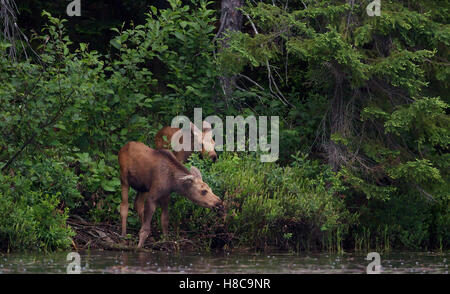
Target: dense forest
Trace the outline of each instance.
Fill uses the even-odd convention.
[[[292,250],[328,250],[333,251],[377,249],[447,250],[450,238],[450,153],[449,80],[450,5],[448,0],[381,0],[381,15],[369,16],[366,8],[372,0],[245,1],[241,0],[203,1],[149,1],[143,0],[81,1],[81,16],[68,16],[65,11],[69,1],[21,1],[5,0],[0,8],[0,250],[51,250],[72,248],[77,233],[68,221],[82,219],[85,223],[119,225],[119,209],[121,198],[117,153],[128,141],[140,141],[153,148],[155,134],[178,114],[193,118],[194,108],[201,107],[204,116],[279,116],[280,158],[275,162],[260,162],[259,152],[218,152],[218,160],[214,163],[195,154],[186,165],[200,168],[205,182],[227,203],[227,214],[222,217],[175,194],[170,199],[170,239],[190,239],[204,249],[248,247],[262,249],[270,247]],[[131,231],[128,242],[135,242],[140,223],[131,202],[128,223]],[[157,210],[152,226],[154,239],[160,239],[161,226]]]

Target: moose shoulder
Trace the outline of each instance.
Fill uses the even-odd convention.
[[[120,177],[122,192],[122,199],[120,210],[122,225],[122,235],[126,236],[126,225],[129,205],[128,200],[128,194],[130,186],[138,192],[135,201],[135,207],[142,224],[139,234],[139,243],[138,247],[142,247],[150,232],[150,223],[156,207],[160,205],[162,209],[161,220],[164,235],[168,233],[168,206],[170,194],[174,192],[184,196],[193,202],[201,206],[213,209],[223,210],[223,204],[219,197],[215,195],[207,184],[202,181],[200,171],[193,166],[190,171],[176,159],[172,153],[164,149],[156,150],[150,148],[144,144],[139,142],[128,142],[119,152]]]

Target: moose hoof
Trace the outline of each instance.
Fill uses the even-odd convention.
[[[143,248],[145,241],[146,241],[149,234],[149,232],[143,231],[142,230],[139,234],[139,239],[138,248]]]

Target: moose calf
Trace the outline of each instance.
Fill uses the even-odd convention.
[[[211,126],[208,122],[204,121],[203,124],[203,130],[201,131],[192,123],[190,123],[191,142],[189,150],[173,151],[173,153],[177,159],[181,162],[186,162],[189,157],[192,153],[194,149],[194,141],[200,142],[202,147],[201,156],[205,156],[210,158],[214,163],[217,159],[217,155],[214,149],[215,143],[212,137],[211,130]],[[173,128],[169,126],[166,126],[159,130],[155,137],[155,149],[170,149],[172,137],[177,131],[182,130],[178,128]],[[183,144],[183,137],[181,137],[178,143]],[[165,136],[168,140],[163,140]]]
[[[135,207],[142,224],[139,234],[139,242],[138,247],[141,248],[151,231],[150,223],[156,207],[160,205],[162,209],[161,220],[163,234],[168,234],[168,206],[170,194],[174,192],[184,196],[193,202],[203,207],[220,210],[224,209],[222,201],[215,195],[207,184],[202,181],[200,171],[193,166],[190,171],[182,164],[178,161],[172,153],[167,150],[155,150],[150,148],[144,144],[139,142],[130,142],[121,148],[118,156],[120,168],[120,177],[122,193],[122,199],[120,210],[122,225],[122,236],[126,236],[126,225],[129,205],[128,200],[128,194],[130,186],[138,192],[135,201]]]

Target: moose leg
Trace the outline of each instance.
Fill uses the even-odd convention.
[[[122,229],[122,236],[126,236],[126,230],[127,222],[128,210],[129,206],[128,199],[129,185],[127,184],[123,184],[122,182],[122,201],[120,205],[120,210]]]
[[[147,193],[138,192],[138,193],[135,200],[135,208],[142,225],[144,222],[144,215],[145,201],[148,196]]]
[[[149,197],[145,203],[144,216],[144,220],[141,227],[139,234],[139,239],[138,248],[142,248],[145,242],[151,231],[151,220],[156,207],[156,205],[154,201]]]
[[[163,235],[167,236],[168,234],[169,215],[168,208],[168,199],[163,199],[165,200],[160,201],[161,209],[162,209],[161,214],[161,223],[162,227]]]

